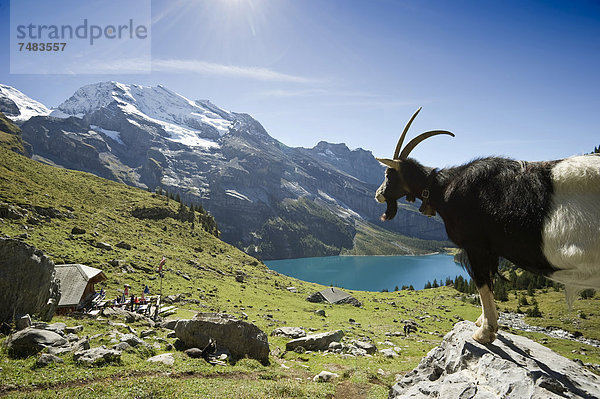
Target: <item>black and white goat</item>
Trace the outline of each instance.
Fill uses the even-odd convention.
[[[485,344],[494,341],[498,327],[497,320],[498,316],[493,295],[493,279],[498,270],[499,257],[504,257],[523,269],[545,276],[566,285],[567,299],[570,303],[578,291],[584,288],[600,288],[600,155],[585,155],[549,162],[527,162],[495,157],[477,159],[464,165],[439,170],[424,166],[408,156],[415,146],[427,138],[439,134],[455,135],[446,131],[430,131],[416,137],[400,152],[406,134],[419,109],[408,122],[397,145],[393,159],[377,159],[388,167],[385,173],[385,180],[376,192],[376,201],[388,203],[381,220],[391,220],[397,212],[397,200],[405,196],[408,201],[422,200],[420,211],[429,217],[438,213],[444,221],[448,237],[467,254],[466,267],[479,290],[482,306],[482,314],[477,321],[479,328],[472,338]]]

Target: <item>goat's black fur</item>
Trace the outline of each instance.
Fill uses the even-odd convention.
[[[389,204],[404,196],[422,198],[422,191],[427,188],[430,192],[429,205],[438,212],[444,221],[448,237],[459,247],[465,250],[468,257],[467,270],[479,288],[485,285],[492,287],[492,278],[497,273],[498,257],[504,257],[520,267],[538,274],[548,275],[557,270],[547,260],[542,251],[542,227],[550,206],[553,189],[550,169],[559,161],[525,163],[503,158],[480,158],[464,165],[440,170],[433,179],[428,179],[431,169],[410,158],[401,162],[399,169],[387,168],[383,191],[388,207],[383,217],[390,220],[395,214],[394,206]]]

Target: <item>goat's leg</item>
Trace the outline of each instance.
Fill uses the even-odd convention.
[[[473,339],[480,343],[485,344],[493,342],[496,337],[496,333],[498,329],[498,323],[497,325],[498,315],[497,310],[495,305],[493,293],[487,284],[479,288],[478,287],[482,308],[482,314],[477,320],[479,328],[473,335]]]

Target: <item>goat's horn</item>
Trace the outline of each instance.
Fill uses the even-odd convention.
[[[408,131],[413,121],[420,111],[421,111],[422,107],[420,107],[413,115],[408,122],[405,127],[397,144],[394,154],[393,159],[400,159],[402,158],[398,158],[403,142]]]
[[[448,131],[438,130],[433,130],[435,131],[430,131],[423,133],[416,137],[411,140],[402,151],[399,157],[400,161],[406,159],[412,150],[421,142],[428,138],[436,135],[445,134],[449,135],[453,137],[456,135]]]

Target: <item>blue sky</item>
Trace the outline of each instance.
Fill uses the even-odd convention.
[[[207,99],[228,110],[249,113],[262,123],[271,135],[287,145],[311,147],[321,140],[346,143],[350,148],[362,147],[373,151],[376,156],[390,157],[402,127],[417,107],[424,106],[411,131],[413,135],[430,129],[445,129],[456,133],[456,138],[436,137],[420,145],[411,155],[428,165],[440,167],[462,163],[479,156],[503,155],[526,160],[554,159],[590,151],[600,143],[600,3],[596,1],[526,1],[281,0],[168,0],[151,2],[152,32],[152,73],[109,74],[33,75],[10,74],[9,62],[10,22],[9,1],[0,0],[0,80],[48,106],[57,106],[83,84],[109,80],[148,85],[161,84],[191,99]],[[52,1],[56,14],[61,12],[61,0]],[[111,19],[100,10],[95,16]]]

